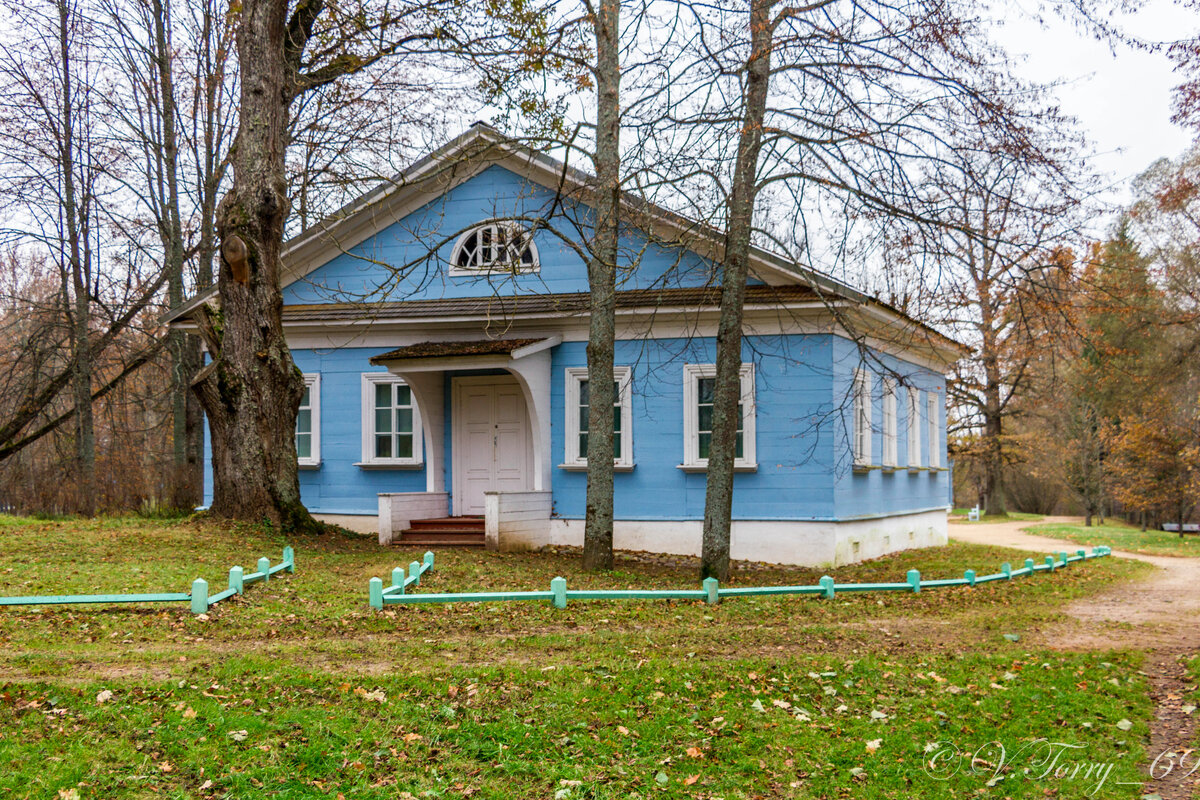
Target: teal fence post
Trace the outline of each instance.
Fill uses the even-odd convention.
[[[976,586],[976,574],[974,570],[968,569],[964,572],[964,577],[969,586]]]
[[[1025,568],[1029,570],[1029,574],[1032,575],[1033,573],[1034,562],[1032,558],[1027,558],[1025,561]]]
[[[421,575],[421,566],[419,562],[414,561],[409,564],[408,571],[409,576],[414,578],[414,586],[419,586]]]
[[[371,608],[379,609],[383,609],[383,589],[382,580],[377,577],[372,577],[369,582],[369,603]]]
[[[1080,559],[1086,560],[1086,550],[1080,549],[1076,551],[1076,555],[1080,557]]]
[[[818,582],[820,586],[824,589],[824,596],[827,598],[835,598],[835,584],[834,579],[830,576],[826,575],[821,577]]]
[[[424,555],[423,559],[425,567],[423,568],[426,570],[432,569],[434,565],[434,561],[435,557],[433,551],[427,551]]]
[[[551,591],[553,594],[553,606],[560,609],[565,608],[567,603],[566,592],[566,582],[564,577],[555,577],[551,582]]]
[[[1050,571],[1053,572],[1056,567],[1055,560],[1054,556],[1046,556],[1045,561]]]
[[[1010,562],[1004,562],[1001,567],[1001,571],[1005,576],[1006,580],[1012,580],[1012,568]]]
[[[287,567],[286,572],[294,574],[295,570],[295,558],[294,549],[290,546],[286,546],[283,551],[283,559]]]
[[[263,578],[264,582],[269,580],[270,560],[266,557],[261,557],[257,563],[257,571],[263,574]]]
[[[701,583],[706,593],[706,604],[719,604],[719,583],[717,579],[713,577],[708,577]]]
[[[243,569],[239,566],[233,566],[229,572],[229,588],[240,595],[244,593],[244,587],[243,578],[244,574]]]
[[[913,569],[908,571],[907,576],[907,581],[912,587],[913,593],[918,593],[920,590],[920,574],[918,570]]]
[[[192,584],[190,603],[192,613],[197,614],[205,613],[208,609],[208,586],[206,581],[198,577]]]
[[[1058,555],[1061,562],[1061,566],[1066,567],[1069,563],[1067,560],[1067,553],[1064,551],[1060,551]]]
[[[393,587],[399,587],[397,593],[402,594],[404,593],[405,574],[403,568],[399,567],[393,568],[391,580]]]

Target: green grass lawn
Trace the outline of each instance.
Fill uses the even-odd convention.
[[[563,611],[541,603],[366,607],[366,580],[419,557],[419,552],[380,548],[366,538],[297,539],[297,572],[259,585],[200,620],[183,606],[0,608],[0,795],[20,797],[257,797],[694,798],[878,798],[976,796],[997,776],[1005,797],[1083,796],[1095,783],[1026,773],[1035,739],[1083,746],[1070,759],[1115,766],[1095,798],[1139,797],[1135,782],[1151,710],[1137,652],[1061,654],[1030,646],[1037,629],[1058,619],[1064,603],[1144,573],[1146,565],[1107,558],[1019,581],[912,594],[739,599],[712,606],[689,602],[574,602]],[[278,555],[285,540],[264,529],[126,519],[40,522],[0,517],[0,594],[184,591],[197,575],[219,589],[230,565]],[[545,588],[560,573],[570,585],[612,588],[696,586],[694,571],[621,561],[612,575],[587,576],[575,556],[442,551],[418,591]],[[898,580],[913,566],[929,577],[949,577],[1024,558],[1016,551],[957,543],[830,571],[838,581]],[[976,751],[994,740],[1019,753],[1006,769],[925,769],[937,753]],[[815,582],[822,570],[781,569],[737,573],[733,585]],[[982,753],[989,764],[999,764],[995,749]]]
[[[1080,525],[1054,524],[1037,525],[1027,529],[1032,533],[1060,538],[1088,546],[1104,545],[1117,549],[1148,554],[1193,557],[1200,556],[1200,535],[1188,534],[1181,538],[1179,534],[1157,530],[1140,531],[1137,527],[1117,522],[1087,527]]]
[[[955,508],[950,513],[950,521],[956,523],[973,524],[1012,521],[1039,521],[1043,519],[1043,515],[1024,512],[1011,511],[1004,514],[992,514],[982,515],[979,521],[974,522],[968,521],[969,509],[965,508]]]

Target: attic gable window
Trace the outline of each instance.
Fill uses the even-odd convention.
[[[529,231],[517,223],[501,221],[492,221],[480,225],[464,233],[455,244],[451,257],[450,275],[470,275],[500,273],[514,274],[526,272],[536,272],[539,268],[537,251]]]

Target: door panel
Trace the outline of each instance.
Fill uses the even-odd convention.
[[[530,448],[526,408],[521,388],[514,382],[475,383],[464,380],[456,382],[454,417],[455,427],[453,462],[455,490],[455,514],[482,515],[484,511],[484,493],[488,491],[522,491],[528,488],[528,467]]]
[[[526,410],[522,392],[517,385],[496,386],[496,418],[495,491],[521,491],[526,489],[526,457],[527,449]]]

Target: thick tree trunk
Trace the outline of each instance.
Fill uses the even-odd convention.
[[[619,0],[602,0],[594,25],[596,39],[597,117],[595,226],[588,268],[591,303],[589,337],[587,348],[589,403],[587,461],[588,465],[583,563],[587,570],[609,570],[613,567],[614,463],[614,402],[615,286],[619,230],[620,184],[619,132],[620,128]]]
[[[708,460],[705,513],[702,544],[701,576],[727,580],[730,567],[730,536],[739,403],[741,399],[742,333],[745,290],[748,273],[754,208],[758,190],[757,171],[770,82],[772,31],[770,16],[771,0],[751,0],[749,22],[750,46],[740,132],[728,210],[724,257],[721,266],[721,297],[716,346],[717,351],[711,446]]]
[[[203,311],[200,323],[214,359],[197,377],[193,384],[210,422],[214,494],[210,513],[223,517],[254,520],[266,519],[288,531],[321,529],[301,503],[294,438],[295,421],[303,391],[303,378],[292,361],[282,327],[281,250],[288,203],[284,158],[290,102],[295,95],[295,68],[287,59],[287,0],[251,0],[243,4],[238,38],[241,90],[238,133],[232,157],[233,185],[216,212],[221,261],[217,284],[221,311]]]

